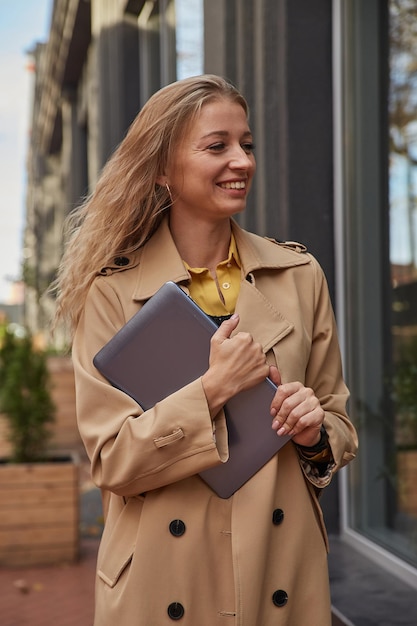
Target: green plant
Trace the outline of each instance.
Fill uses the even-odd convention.
[[[9,438],[12,445],[12,461],[20,463],[40,461],[44,460],[50,436],[50,426],[53,422],[55,417],[55,410],[49,390],[49,376],[45,352],[36,349],[29,333],[18,336],[7,328],[2,336],[0,348],[0,411],[8,418],[9,428]]]
[[[417,339],[415,338],[402,347],[392,381],[392,398],[395,404],[397,419],[402,432],[403,446],[414,447],[417,445]]]

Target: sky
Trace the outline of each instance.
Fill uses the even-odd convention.
[[[0,303],[12,304],[12,282],[20,278],[21,270],[22,244],[25,210],[26,181],[25,164],[29,126],[29,117],[31,97],[31,75],[27,68],[28,60],[27,51],[34,47],[34,43],[46,41],[48,37],[52,10],[53,0],[0,0]]]

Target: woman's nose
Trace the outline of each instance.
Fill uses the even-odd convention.
[[[248,152],[240,145],[232,150],[233,152],[230,157],[230,166],[239,169],[252,169],[254,166],[254,158],[252,152]]]

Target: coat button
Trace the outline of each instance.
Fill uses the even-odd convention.
[[[123,256],[119,256],[119,257],[114,258],[114,264],[121,267],[125,266],[129,264],[129,258]]]
[[[284,607],[288,600],[288,594],[283,590],[276,590],[273,594],[272,599],[275,606],[280,607]]]
[[[184,615],[184,608],[181,603],[176,602],[169,604],[167,611],[169,617],[173,620],[180,620]]]
[[[274,525],[280,525],[282,522],[284,518],[284,513],[282,509],[278,508],[273,511],[273,513],[272,520]]]
[[[177,519],[172,521],[169,525],[169,529],[172,535],[178,537],[182,536],[185,533],[186,529],[185,523],[181,520]]]

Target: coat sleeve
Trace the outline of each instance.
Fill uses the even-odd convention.
[[[303,463],[303,468],[308,478],[317,486],[322,487],[329,483],[332,475],[339,469],[351,461],[355,456],[358,444],[356,431],[349,419],[346,410],[349,393],[343,378],[342,365],[336,324],[327,284],[323,271],[317,261],[311,256],[314,275],[314,309],[312,331],[311,351],[306,370],[306,385],[312,388],[319,399],[322,407],[325,412],[324,425],[329,436],[329,442],[333,458],[328,470],[322,477],[314,476],[314,472],[308,473],[308,463]]]
[[[74,339],[72,353],[75,375],[77,418],[79,430],[92,464],[92,477],[97,486],[125,497],[140,494],[193,475],[227,460],[228,454],[226,424],[223,410],[216,418],[214,430],[200,377],[155,405],[152,409],[145,411],[130,397],[110,384],[93,365],[94,356],[126,322],[124,310],[117,293],[105,278],[100,277],[92,284]]]

